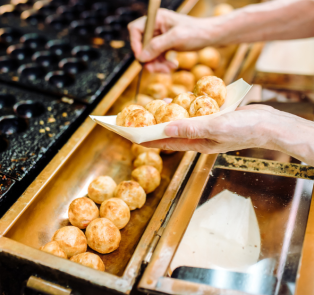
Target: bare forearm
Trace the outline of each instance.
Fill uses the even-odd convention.
[[[277,0],[261,4],[251,5],[224,16],[217,17],[215,20],[211,19],[204,20],[204,24],[208,22],[214,25],[208,27],[207,31],[209,36],[208,41],[212,45],[224,45],[233,43],[252,42],[259,41],[280,40],[305,38],[314,36],[314,1],[310,0]]]
[[[278,112],[278,115],[269,120],[266,127],[269,139],[264,147],[267,148],[281,151],[294,157],[310,165],[314,165],[314,122],[307,120],[282,112]]]

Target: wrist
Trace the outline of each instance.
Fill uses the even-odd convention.
[[[275,111],[268,119],[263,128],[263,129],[266,134],[266,140],[263,146],[259,147],[280,151],[296,158],[308,164],[314,165],[314,122],[293,115],[278,111]]]

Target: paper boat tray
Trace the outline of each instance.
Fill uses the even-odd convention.
[[[169,122],[146,127],[141,127],[137,128],[133,127],[122,127],[116,125],[116,116],[90,116],[92,120],[104,127],[110,130],[135,143],[139,144],[144,142],[168,138],[164,131],[166,126],[171,122]],[[225,103],[220,107],[220,112],[210,115],[185,119],[186,120],[193,120],[201,118],[205,119],[209,118],[213,119],[226,113],[234,111],[239,105],[252,86],[247,83],[242,79],[240,79],[235,82],[227,86],[227,95]]]

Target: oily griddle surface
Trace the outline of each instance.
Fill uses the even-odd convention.
[[[6,235],[6,236],[19,242],[38,249],[43,245],[50,241],[55,231],[61,227],[69,225],[68,217],[67,213],[69,205],[73,199],[80,197],[86,196],[88,184],[95,178],[100,175],[110,175],[117,183],[131,178],[132,166],[131,143],[127,140],[114,133],[111,132],[100,126],[96,126],[94,129],[70,158],[64,166],[62,170],[57,173],[46,187],[38,194],[33,202],[21,216]],[[144,206],[140,209],[132,211],[131,216],[131,220],[125,228],[121,230],[122,239],[119,248],[110,254],[100,255],[106,266],[106,272],[121,276],[133,253],[144,231],[167,187],[174,173],[182,158],[184,153],[174,153],[176,154],[162,156],[164,165],[161,184],[155,191],[147,196],[147,200]]]

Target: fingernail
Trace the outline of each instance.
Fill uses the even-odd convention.
[[[168,126],[165,128],[165,132],[167,136],[174,137],[178,137],[178,127],[176,126]]]
[[[143,62],[149,61],[150,57],[150,55],[148,51],[144,49],[141,53],[139,57],[139,59],[142,63]]]

